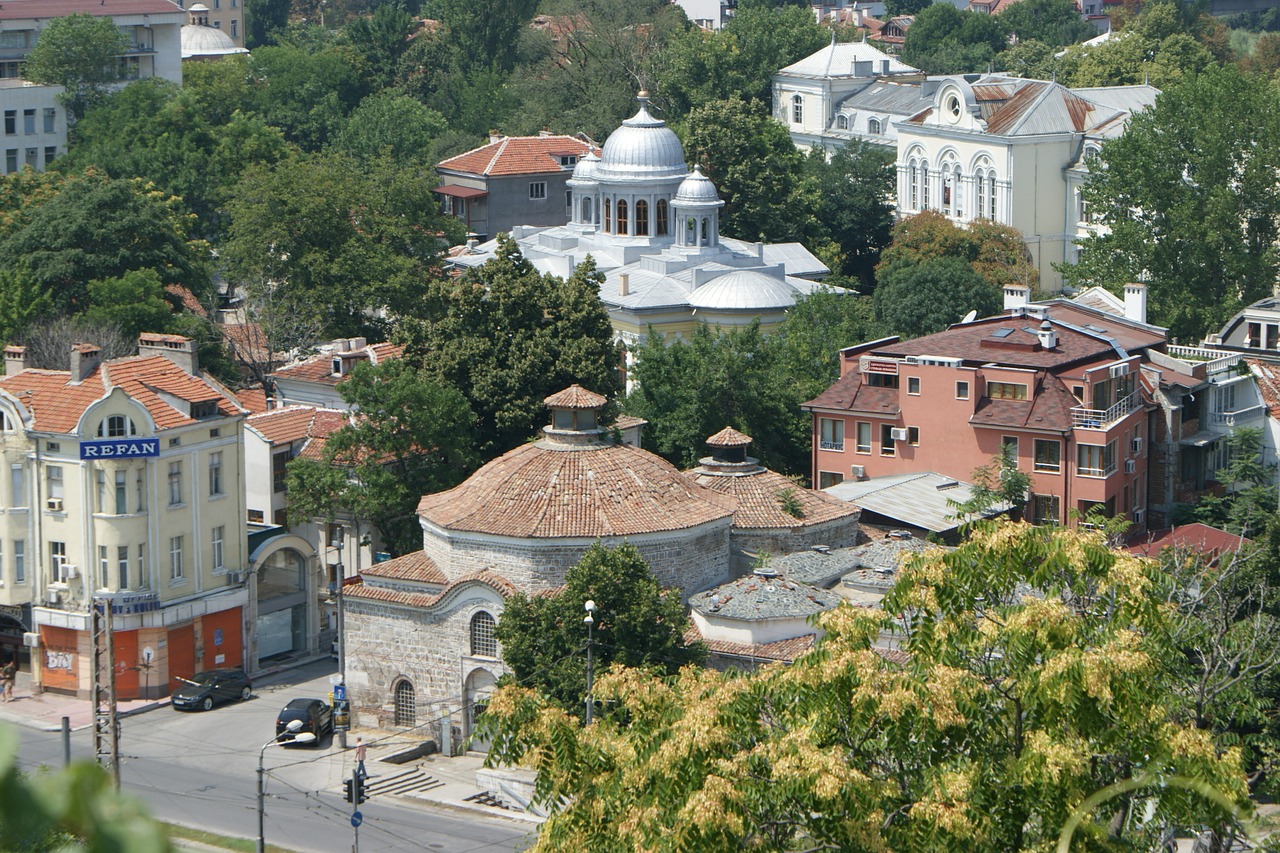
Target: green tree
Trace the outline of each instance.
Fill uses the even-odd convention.
[[[1134,114],[1123,137],[1106,143],[1082,195],[1108,226],[1109,232],[1083,240],[1078,264],[1061,268],[1067,282],[1078,285],[1096,284],[1116,288],[1143,275],[1149,280],[1152,321],[1170,328],[1171,335],[1190,340],[1216,330],[1243,305],[1269,294],[1279,271],[1277,241],[1280,236],[1280,185],[1273,179],[1280,166],[1280,96],[1265,80],[1245,76],[1232,66],[1212,69],[1167,89],[1150,109]]]
[[[1225,487],[1225,494],[1208,493],[1201,497],[1192,510],[1195,520],[1248,537],[1255,536],[1266,529],[1274,518],[1278,500],[1275,468],[1264,463],[1262,454],[1264,443],[1262,428],[1239,428],[1232,431],[1228,438],[1228,464],[1214,473],[1214,478]]]
[[[957,322],[971,309],[981,316],[988,316],[1001,310],[1002,294],[973,270],[971,266],[958,258],[934,258],[913,266],[900,268],[880,278],[874,297],[877,320],[892,333],[910,338],[938,332]]]
[[[143,332],[169,332],[173,315],[171,306],[165,299],[164,285],[154,269],[142,269],[125,272],[122,276],[88,282],[89,304],[84,312],[85,319],[92,323],[110,324],[120,327],[121,333],[134,340]]]
[[[1000,19],[1010,33],[1021,42],[1035,40],[1054,47],[1067,46],[1094,37],[1098,32],[1083,19],[1071,0],[1022,0],[1000,11]]]
[[[340,511],[375,525],[385,546],[395,555],[421,549],[422,538],[415,511],[420,496],[453,487],[473,469],[474,416],[462,395],[454,388],[431,378],[402,359],[394,359],[376,365],[358,364],[339,388],[344,400],[359,412],[350,422],[328,436],[320,460],[299,458],[290,462],[287,471],[291,523],[305,523],[318,518],[331,523]]]
[[[346,42],[352,46],[359,56],[362,70],[370,90],[375,92],[387,88],[394,82],[401,58],[410,43],[410,38],[420,23],[397,1],[378,5],[371,15],[361,16],[352,21],[343,28],[342,36]]]
[[[720,220],[722,234],[744,240],[772,242],[795,240],[815,226],[811,212],[795,209],[791,201],[800,184],[803,159],[784,127],[772,119],[758,102],[749,102],[735,96],[728,100],[710,103],[690,113],[684,143],[689,163],[699,165],[716,186],[725,203]]]
[[[662,681],[635,669],[615,669],[596,682],[594,693],[604,709],[590,729],[527,688],[503,687],[490,701],[483,724],[493,743],[489,761],[526,764],[537,771],[536,801],[551,809],[535,849],[665,850],[1024,851],[1053,849],[1066,828],[1069,849],[1152,849],[1168,824],[1234,828],[1251,807],[1238,750],[1216,748],[1212,735],[1179,718],[1170,671],[1169,611],[1153,593],[1169,582],[1154,563],[1111,550],[1100,532],[987,522],[954,552],[930,551],[905,566],[882,611],[843,606],[822,615],[823,640],[792,664],[742,675],[687,668]],[[872,647],[884,626],[902,625],[903,663],[892,662]]]
[[[443,23],[459,57],[464,59],[466,72],[490,70],[506,74],[514,67],[520,32],[532,19],[537,8],[537,0],[497,0],[486,7],[484,14],[478,14],[474,5],[466,0],[428,0],[424,8],[426,15]]]
[[[131,270],[152,269],[165,284],[183,284],[199,297],[207,295],[211,286],[208,271],[208,245],[191,237],[195,221],[178,200],[137,179],[112,179],[100,172],[91,170],[67,178],[56,192],[25,212],[25,223],[0,237],[0,262],[11,265],[22,264],[37,284],[52,295],[59,312],[82,310],[87,304],[89,280],[118,277]]]
[[[369,159],[385,156],[400,164],[418,163],[435,165],[430,159],[434,143],[448,128],[444,117],[414,98],[388,89],[366,97],[352,113],[346,125],[335,141],[334,146],[338,150],[363,159]]]
[[[244,0],[246,40],[246,44],[251,50],[274,44],[276,31],[284,29],[288,23],[291,0]]]
[[[933,5],[933,0],[888,0],[885,4],[885,12],[886,18],[898,16],[911,15],[917,15],[926,8]]]
[[[84,12],[49,19],[40,31],[36,44],[28,54],[22,67],[24,78],[32,82],[65,87],[59,98],[73,120],[80,118],[91,105],[102,98],[111,84],[123,78],[123,70],[119,59],[127,47],[126,39],[111,17],[98,17]]]
[[[430,374],[460,389],[479,419],[477,446],[486,457],[496,456],[527,439],[545,419],[544,399],[576,382],[607,397],[616,397],[621,389],[619,374],[620,354],[598,289],[604,278],[589,256],[568,279],[539,274],[507,235],[501,235],[495,258],[460,277],[434,277],[413,311],[395,329],[399,340],[407,345],[406,355]]]
[[[256,82],[252,90],[256,109],[267,123],[282,130],[287,140],[307,151],[319,151],[341,131],[349,114],[368,92],[360,73],[358,55],[348,46],[299,47],[293,44],[257,49],[250,56],[251,72]]]
[[[903,268],[937,258],[957,258],[969,262],[974,270],[998,290],[1015,283],[1034,289],[1039,283],[1039,272],[1031,265],[1024,240],[1016,229],[986,220],[976,220],[967,227],[958,227],[938,211],[927,211],[901,220],[894,225],[892,243],[883,250],[876,272],[879,281]]]
[[[1183,18],[1183,5],[1172,0],[1159,0],[1146,3],[1139,15],[1103,44],[1071,48],[1062,59],[1060,82],[1075,87],[1148,84],[1164,90],[1185,77],[1193,76],[1215,65],[1215,53],[1199,39],[1198,22],[1189,22]]]
[[[1005,442],[988,463],[975,469],[972,474],[973,484],[969,498],[964,501],[948,501],[948,505],[956,510],[956,517],[967,523],[983,518],[998,507],[1009,506],[1009,514],[1012,519],[1018,520],[1027,501],[1032,483],[1031,476],[1018,468],[1015,445]]]
[[[432,195],[423,191],[418,167],[400,167],[385,159],[357,161],[335,153],[292,157],[272,165],[254,165],[245,170],[225,208],[231,220],[220,254],[229,271],[245,287],[260,322],[269,324],[268,336],[283,349],[312,342],[290,339],[288,331],[318,328],[331,337],[361,334],[384,337],[383,309],[399,314],[415,311],[425,280],[439,273],[439,263],[446,244],[462,242],[458,221],[442,216]]]
[[[685,644],[684,635],[688,622],[679,591],[662,589],[638,550],[627,542],[610,549],[597,541],[566,574],[564,588],[549,596],[517,593],[507,599],[496,630],[504,661],[512,672],[508,680],[539,692],[573,716],[582,714],[587,696],[585,647],[588,636],[583,622],[584,602],[594,601],[593,656],[597,674],[614,665],[645,669],[658,674],[674,674],[683,666],[703,663],[707,651],[701,643]]]
[[[813,199],[812,211],[819,225],[840,249],[843,265],[837,272],[856,279],[869,289],[874,283],[874,269],[879,260],[881,250],[890,243],[893,220],[892,198],[896,177],[893,153],[882,146],[852,140],[828,159],[820,149],[814,148],[804,160],[804,169],[809,197]]]
[[[994,62],[996,55],[1006,47],[1008,31],[1003,23],[1004,15],[994,16],[983,13],[961,11],[949,3],[935,3],[919,12],[907,32],[902,49],[902,60],[930,74],[950,74],[965,73],[986,67]]]
[[[1061,63],[1057,56],[1057,49],[1043,42],[1032,39],[1025,39],[1001,52],[999,62],[1003,69],[1010,74],[1029,79],[1048,80],[1059,78]]]

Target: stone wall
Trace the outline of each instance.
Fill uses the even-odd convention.
[[[775,557],[809,549],[816,545],[826,545],[833,549],[851,547],[857,544],[859,527],[857,514],[806,527],[755,529],[734,529],[731,534],[732,552],[732,570],[735,577],[740,576],[750,571],[758,554],[767,554]]]

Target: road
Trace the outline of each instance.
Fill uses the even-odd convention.
[[[206,713],[180,713],[164,707],[122,720],[121,777],[123,788],[143,798],[157,818],[231,836],[256,837],[256,771],[259,749],[273,737],[276,712],[290,699],[313,696],[326,699],[332,664],[312,664],[277,683],[255,684],[255,696],[247,702],[225,705]],[[298,850],[325,853],[352,850],[351,806],[342,800],[341,783],[351,770],[350,751],[337,750],[326,736],[318,748],[269,746],[264,753],[268,773],[265,832],[268,842]],[[359,832],[360,852],[428,850],[450,852],[522,850],[532,843],[531,829],[506,819],[459,813],[391,797],[374,797],[360,807],[364,820]],[[62,764],[61,734],[20,729],[19,763],[26,769]],[[72,759],[92,760],[92,734],[86,729],[72,734]]]

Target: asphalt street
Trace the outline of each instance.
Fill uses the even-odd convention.
[[[209,712],[178,712],[165,706],[121,721],[121,786],[145,800],[157,818],[231,836],[256,837],[256,772],[259,750],[273,738],[276,713],[289,699],[307,697],[327,698],[332,664],[318,663],[279,677],[275,683],[255,684],[254,697],[246,702],[223,705]],[[342,800],[342,780],[350,775],[352,750],[340,750],[327,735],[318,748],[269,746],[264,752],[267,771],[265,836],[268,842],[303,851],[326,853],[352,850],[351,805]],[[522,850],[533,842],[531,828],[501,818],[459,813],[393,797],[374,797],[359,807],[364,819],[359,831],[360,852],[424,850],[460,852]],[[19,762],[25,769],[62,764],[61,734],[22,729]],[[72,759],[92,760],[92,734],[88,729],[72,733]]]

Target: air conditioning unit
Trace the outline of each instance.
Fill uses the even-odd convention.
[[[1136,469],[1136,460],[1130,459],[1125,461],[1124,471],[1126,474],[1130,474],[1135,473]]]
[[[79,575],[78,567],[70,564],[64,564],[61,571],[61,575],[65,578],[70,579],[76,579]]]
[[[890,432],[891,434],[891,438],[895,441],[904,441],[908,440],[908,428],[892,428]]]
[[[1132,510],[1133,523],[1140,526],[1143,522],[1144,516],[1144,511],[1139,509]]]
[[[23,635],[23,645],[29,648],[37,648],[40,644],[40,635],[35,632],[25,632]]]
[[[1141,452],[1143,438],[1139,437],[1134,437],[1131,442],[1131,451],[1133,454],[1137,454]]]
[[[49,511],[62,512],[64,506],[62,498],[48,498],[46,502],[46,506]]]
[[[850,471],[851,477],[857,480],[862,480],[865,476],[865,466],[861,465],[850,465]]]
[[[48,604],[53,605],[60,604],[63,590],[52,586],[46,589],[46,599]]]
[[[1114,378],[1124,376],[1129,373],[1129,364],[1127,363],[1112,365],[1109,369],[1109,377]]]
[[[227,585],[232,586],[238,585],[244,582],[245,577],[243,572],[235,571],[230,571],[226,573],[226,581]]]

